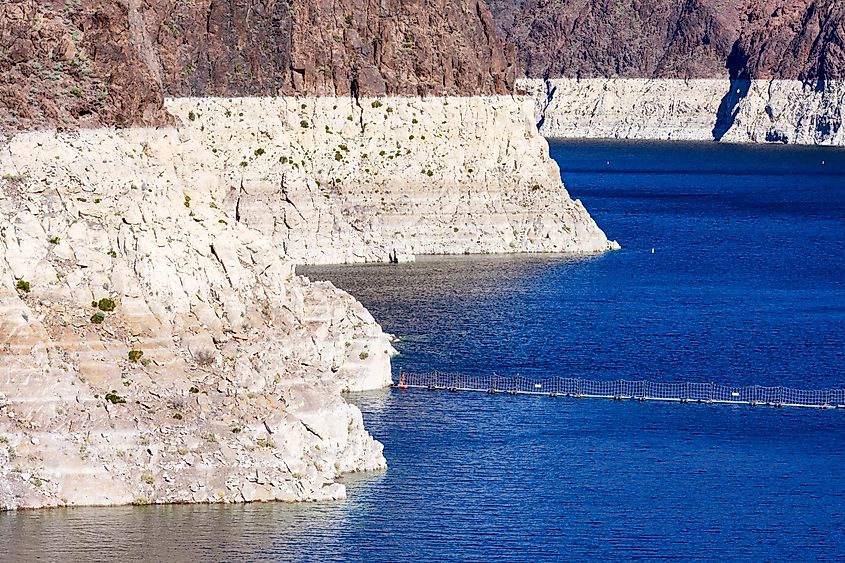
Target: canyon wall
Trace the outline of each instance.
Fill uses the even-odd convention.
[[[173,123],[163,106],[164,97],[211,96],[338,95],[470,96],[511,93],[514,77],[513,50],[498,38],[489,10],[482,0],[453,0],[338,2],[307,0],[253,2],[245,0],[61,0],[9,0],[0,4],[0,131],[10,132],[37,128],[118,127],[167,125]]]
[[[601,252],[616,247],[562,186],[559,173],[533,123],[533,99],[513,96],[514,51],[498,38],[488,8],[479,0],[443,0],[359,2],[208,0],[9,0],[0,4],[0,363],[0,508],[189,502],[303,501],[344,498],[343,473],[385,468],[382,446],[364,430],[360,411],[343,400],[342,392],[383,388],[390,384],[391,340],[356,299],[326,283],[313,283],[294,274],[294,264],[410,260],[418,253]]]
[[[517,47],[519,69],[528,80],[520,81],[518,87],[536,95],[540,127],[546,136],[718,140],[737,142],[782,142],[842,145],[840,101],[845,94],[841,81],[845,72],[845,4],[829,0],[747,0],[730,4],[713,0],[650,0],[645,2],[629,0],[494,0],[490,3],[500,32]]]

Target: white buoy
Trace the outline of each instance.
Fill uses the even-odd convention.
[[[655,253],[655,249],[654,246],[651,250],[651,253],[653,254]]]

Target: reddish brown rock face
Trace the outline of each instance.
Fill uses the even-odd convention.
[[[845,74],[845,31],[845,3],[837,0],[490,0],[497,26],[506,39],[515,44],[521,69],[530,77],[630,77],[715,78],[730,75],[758,78],[842,78]]]
[[[130,24],[127,10],[118,2],[107,0],[89,0],[78,7],[58,0],[10,0],[0,3],[0,129],[13,130],[46,127],[60,127],[95,126],[105,124],[121,126],[161,124],[167,121],[168,117],[162,106],[163,98],[160,88],[146,65],[139,60],[130,42]]]
[[[163,96],[340,95],[466,95],[510,93],[515,72],[512,51],[497,36],[489,10],[482,0],[334,0],[93,0],[63,1],[9,0],[0,4],[0,107],[3,130],[49,127],[160,125],[170,120],[163,109]]]
[[[253,2],[248,0],[146,0],[143,14],[148,33],[158,47],[165,87],[169,95],[221,95],[270,94],[347,95],[356,91],[363,95],[395,94],[412,95],[468,95],[509,93],[514,75],[512,56],[496,34],[487,5],[478,0],[340,0],[336,1],[306,0]]]

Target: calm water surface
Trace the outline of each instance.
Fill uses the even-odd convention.
[[[385,473],[348,478],[349,501],[321,505],[185,506],[77,510],[0,514],[0,538],[6,559],[111,560],[574,560],[631,558],[781,560],[830,560],[845,557],[845,418],[844,412],[495,396],[395,390],[354,396],[372,433],[385,444],[390,469]],[[650,143],[577,142],[551,145],[571,195],[582,199],[598,222],[625,249],[600,257],[499,257],[428,259],[414,264],[308,268],[311,278],[329,279],[356,295],[399,340],[396,369],[570,375],[604,379],[624,377],[821,387],[845,384],[845,151],[815,149]]]

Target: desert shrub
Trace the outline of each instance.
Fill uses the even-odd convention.
[[[105,395],[105,399],[113,404],[123,404],[127,402],[126,399],[117,394],[115,390],[113,390]]]

